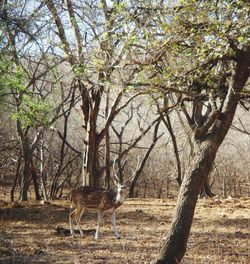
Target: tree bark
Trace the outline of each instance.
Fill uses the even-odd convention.
[[[94,108],[93,109],[90,113],[89,121],[88,123],[87,138],[86,143],[87,141],[86,156],[86,165],[85,180],[85,185],[87,185],[93,187],[99,187],[99,183],[101,175],[100,174],[99,153],[99,145],[100,143],[98,139],[97,126],[97,120],[98,116],[101,97],[100,91],[98,91],[97,98],[95,98]]]
[[[196,150],[193,156],[193,162],[188,173],[186,173],[182,182],[177,202],[177,205],[174,219],[172,223],[170,232],[167,237],[158,259],[155,263],[158,264],[176,264],[180,262],[185,253],[188,239],[190,232],[191,227],[195,208],[201,188],[208,175],[214,159],[218,147],[218,143],[210,140],[201,144],[198,142],[195,143],[197,151]]]
[[[110,187],[110,178],[111,174],[110,167],[110,138],[109,127],[107,127],[105,135],[105,185],[108,190]],[[110,101],[110,88],[108,88],[106,95],[106,100],[105,115],[106,121],[107,121],[109,113]]]
[[[20,170],[22,158],[22,156],[20,152],[17,162],[15,177],[11,190],[10,194],[11,198],[12,203],[15,199],[15,191],[18,180],[20,176]]]
[[[31,152],[28,137],[28,129],[27,127],[25,132],[23,132],[21,127],[21,123],[18,119],[17,121],[17,131],[19,136],[22,149],[22,150],[24,165],[22,177],[21,192],[21,200],[23,201],[27,201],[28,199],[28,191],[31,179],[31,169],[30,165],[31,157]]]
[[[21,200],[23,201],[27,201],[28,199],[28,191],[31,179],[30,161],[28,150],[25,150],[24,148],[23,152],[24,166],[22,178],[21,193]]]
[[[30,166],[31,174],[34,185],[35,196],[37,201],[40,200],[41,200],[41,195],[39,190],[38,177],[34,163],[32,159],[32,157],[30,161]]]
[[[212,191],[209,185],[208,180],[208,179],[204,182],[200,195],[202,197],[214,197],[215,195]]]

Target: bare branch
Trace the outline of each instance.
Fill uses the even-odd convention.
[[[63,24],[55,6],[52,0],[47,0],[46,3],[47,6],[54,20],[58,30],[58,34],[60,39],[61,40],[63,45],[63,49],[69,61],[72,65],[75,64],[75,59],[73,55],[68,41],[67,40],[66,35]]]
[[[83,40],[80,31],[80,29],[77,23],[73,7],[72,2],[71,0],[66,0],[67,4],[67,8],[69,15],[72,26],[74,30],[77,46],[78,59],[81,60],[83,60]]]

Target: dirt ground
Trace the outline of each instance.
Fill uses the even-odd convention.
[[[103,263],[113,264],[128,263],[134,263],[138,264],[149,263],[156,257],[160,247],[164,240],[164,236],[169,229],[176,201],[172,199],[128,199],[122,207],[117,211],[117,226],[121,236],[120,240],[115,239],[112,232],[109,215],[105,217],[101,225],[99,241],[95,241],[93,237],[96,220],[96,213],[89,213],[82,216],[82,226],[85,231],[85,237],[81,239],[79,235],[74,238],[57,232],[58,228],[68,228],[69,201],[64,200],[48,203],[32,202],[12,203],[5,200],[0,200],[0,263],[76,263],[86,264]],[[229,263],[250,264],[250,198],[228,199],[215,199],[203,199],[199,200],[196,211],[186,254],[182,262],[186,264]]]

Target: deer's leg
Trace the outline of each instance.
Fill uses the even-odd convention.
[[[117,230],[116,223],[116,219],[115,212],[113,212],[111,216],[112,228],[113,226],[113,231],[117,239],[120,239],[120,236]]]
[[[74,232],[73,221],[75,218],[77,213],[77,209],[76,209],[69,214],[69,218],[70,232],[73,237],[74,237]]]
[[[93,237],[97,240],[99,237],[100,222],[101,222],[103,214],[101,211],[98,211],[98,218],[96,230],[95,237]]]
[[[80,220],[84,211],[84,208],[80,207],[78,207],[77,210],[76,219],[75,217],[77,225],[77,226],[80,233],[80,236],[83,237],[83,232],[80,224]]]

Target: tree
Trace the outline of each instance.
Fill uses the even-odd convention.
[[[244,23],[249,19],[249,3],[245,1],[183,1],[174,11],[175,17],[165,29],[167,40],[168,32],[175,33],[172,39],[168,39],[165,43],[178,58],[176,62],[177,67],[172,67],[170,63],[165,67],[163,77],[166,73],[170,82],[175,79],[172,84],[178,85],[179,94],[182,94],[181,107],[191,130],[193,135],[192,141],[194,148],[191,165],[189,171],[185,173],[178,198],[176,210],[172,225],[160,254],[155,263],[160,264],[180,262],[185,252],[198,196],[210,172],[218,149],[230,128],[238,103],[244,106],[248,93],[246,84],[249,77],[250,55],[250,45],[249,24]],[[161,89],[172,91],[177,87],[168,86],[161,82]]]
[[[66,60],[68,61],[73,72],[76,86],[81,97],[81,108],[83,116],[83,127],[85,131],[85,144],[83,162],[83,185],[99,186],[103,172],[109,173],[107,166],[110,165],[109,156],[109,129],[112,123],[120,111],[126,107],[140,93],[126,85],[135,75],[140,69],[130,62],[130,47],[136,37],[138,29],[134,24],[127,28],[126,24],[129,20],[128,6],[124,3],[119,1],[115,1],[111,2],[103,0],[99,1],[90,1],[82,0],[74,1],[68,0],[64,3],[56,4],[52,1],[48,0],[46,4],[53,22],[51,28],[51,32],[56,31],[56,45],[64,52]],[[105,165],[102,167],[100,155],[100,145],[104,140],[106,136],[106,150]],[[105,113],[102,110],[104,105],[106,106]],[[73,38],[68,38],[69,32]],[[110,180],[106,180],[107,187]],[[105,102],[105,96],[109,98]],[[70,25],[72,30],[67,27]],[[110,175],[106,175],[108,179]]]
[[[164,245],[155,263],[160,264],[180,263],[185,253],[196,204],[199,194],[206,181],[213,164],[217,151],[230,128],[238,104],[245,106],[249,100],[249,91],[246,86],[249,77],[250,55],[250,32],[249,23],[245,22],[249,20],[249,1],[194,1],[188,0],[178,2],[171,6],[163,1],[154,4],[152,0],[147,6],[139,3],[137,7],[140,11],[140,21],[145,26],[142,40],[137,51],[135,60],[138,65],[143,65],[145,70],[144,75],[148,77],[146,81],[137,81],[134,85],[144,87],[165,97],[171,94],[176,97],[176,104],[181,109],[192,134],[192,142],[193,148],[190,167],[184,175],[178,198],[175,215]]]

